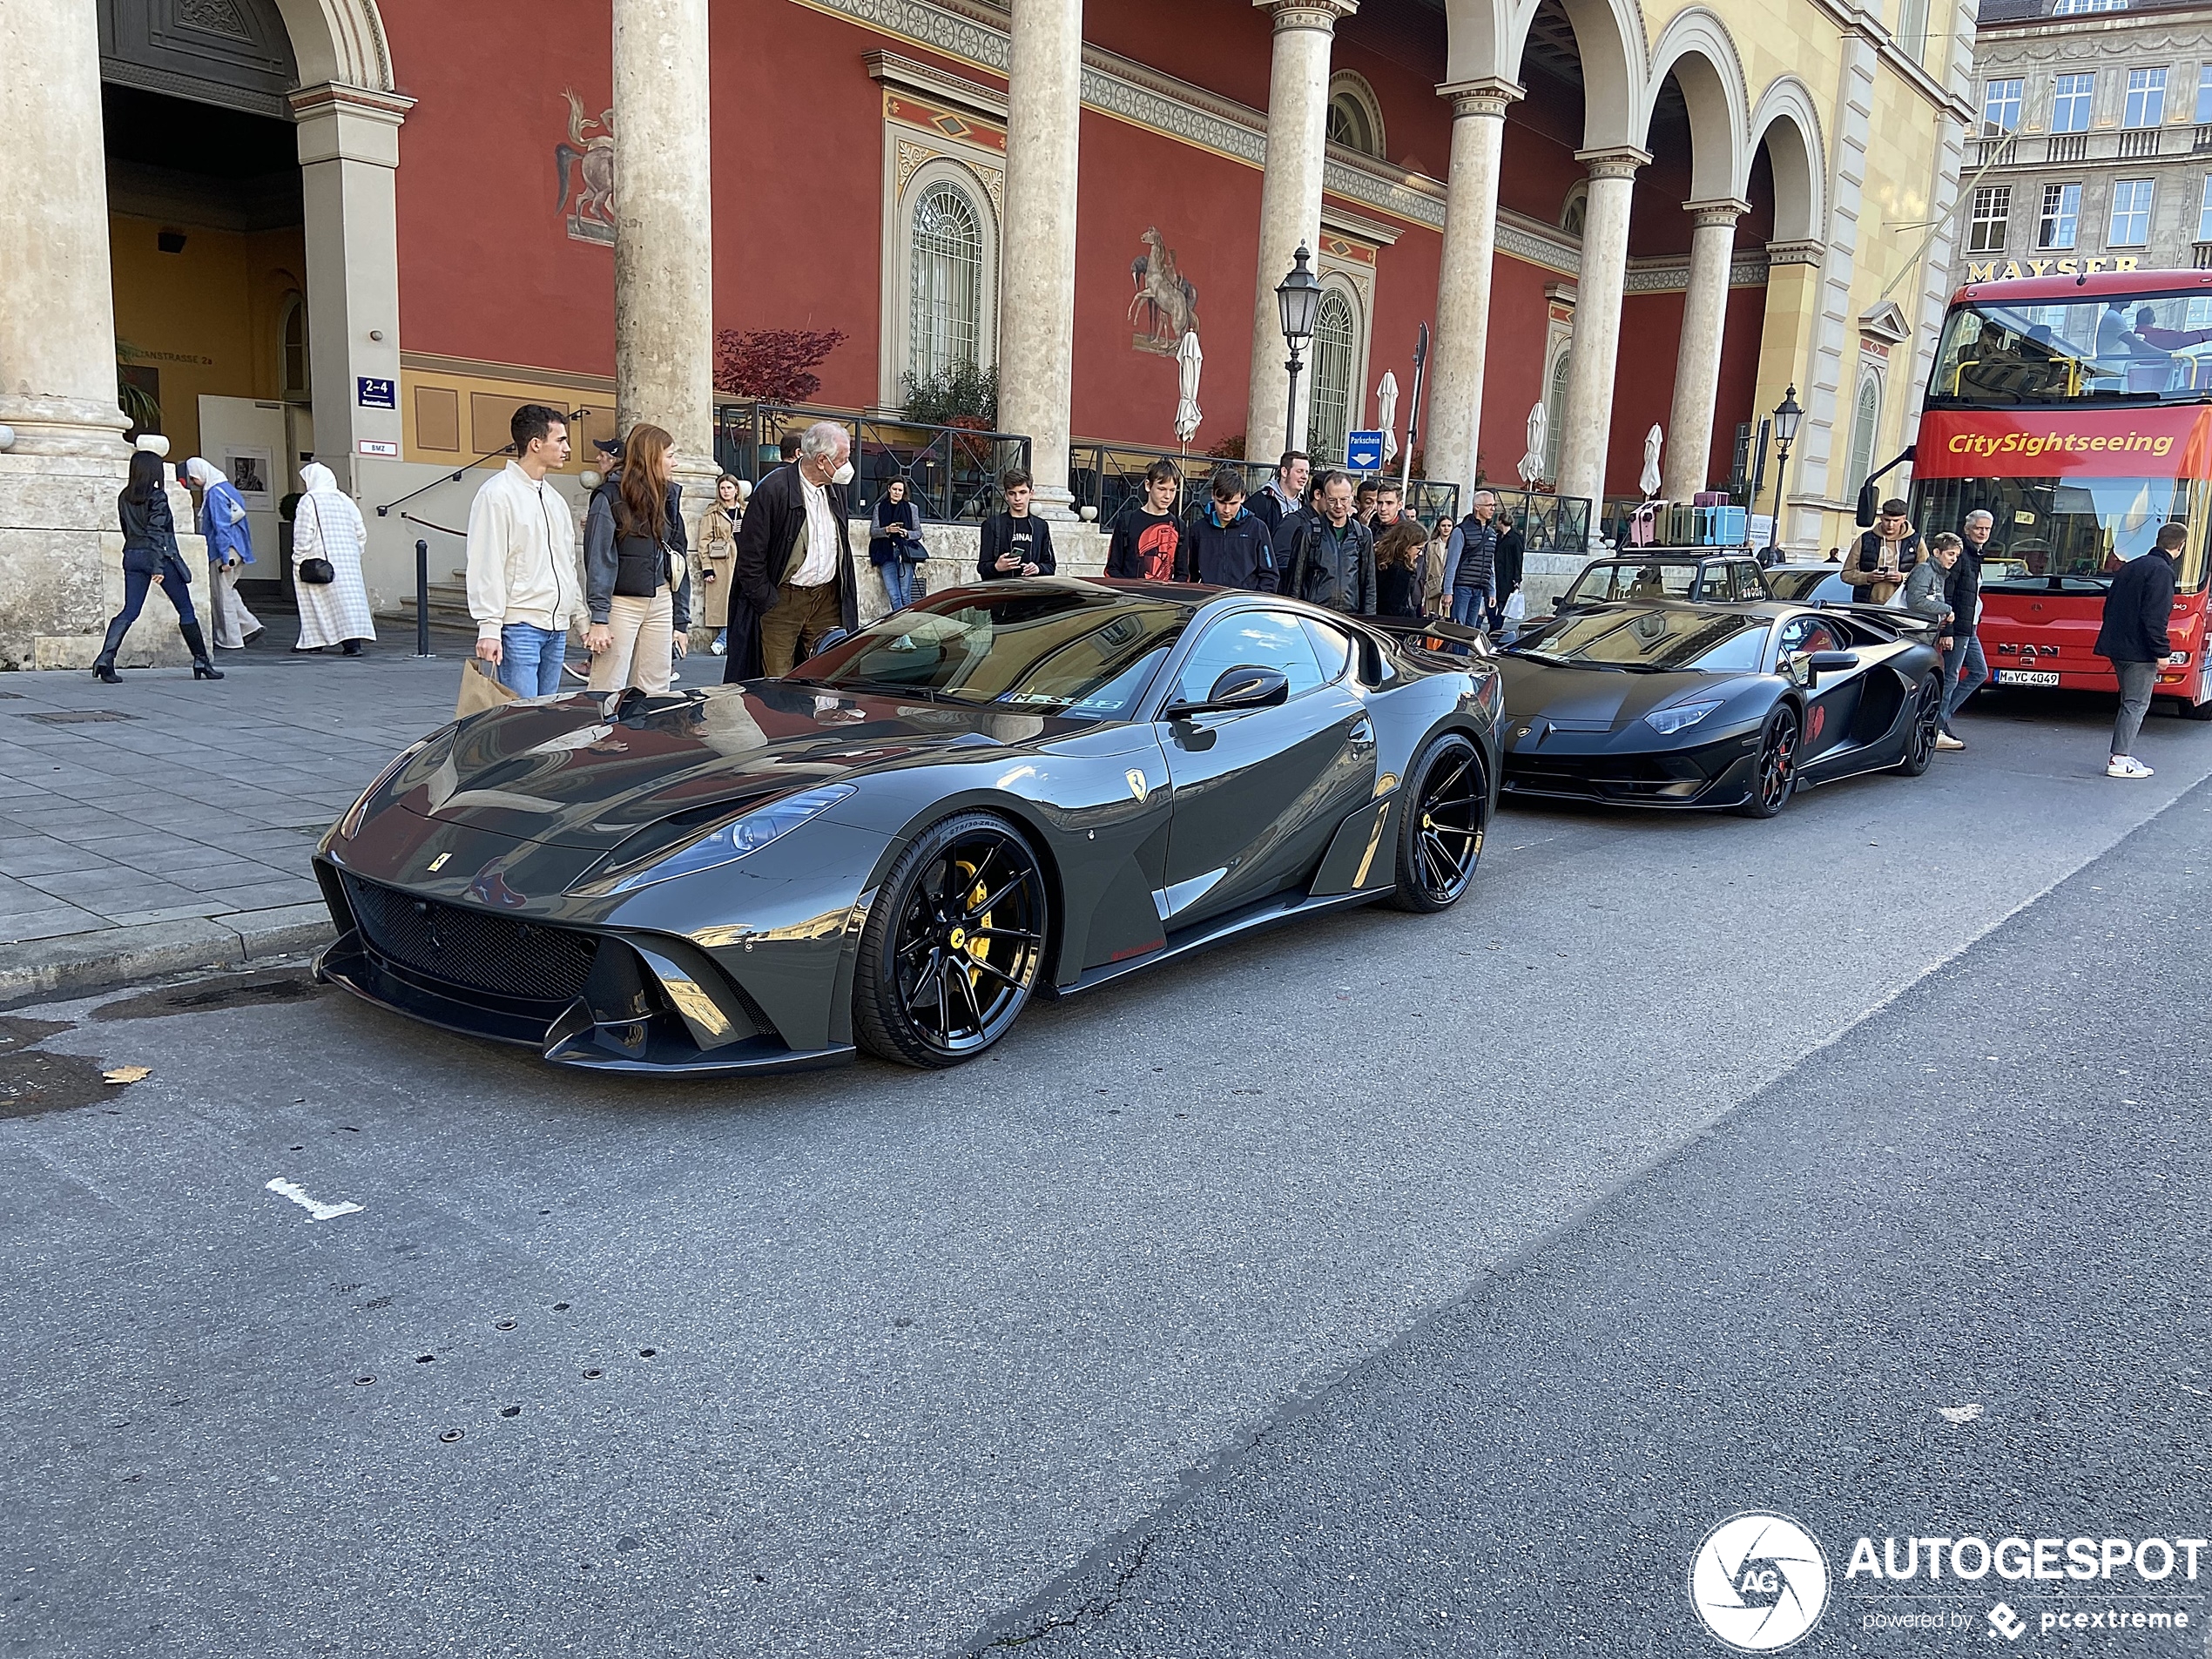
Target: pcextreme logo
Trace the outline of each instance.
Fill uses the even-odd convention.
[[[1971,283],[2050,275],[2094,275],[2109,271],[2117,274],[2132,273],[2138,269],[2138,260],[2131,257],[2084,259],[2033,260],[2024,262],[2006,261],[2001,266],[1996,262],[1969,262],[1966,280]]]
[[[1816,1627],[1828,1600],[1829,1570],[1824,1553],[1811,1534],[1790,1517],[1750,1511],[1729,1518],[1710,1531],[1694,1555],[1688,1581],[1690,1601],[1709,1631],[1729,1648],[1745,1653],[1772,1653],[1796,1643]]]

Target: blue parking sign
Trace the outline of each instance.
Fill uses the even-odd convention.
[[[1352,431],[1347,436],[1346,465],[1349,469],[1357,472],[1379,472],[1383,465],[1383,433],[1379,430]]]

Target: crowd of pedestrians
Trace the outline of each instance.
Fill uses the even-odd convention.
[[[690,543],[670,433],[647,423],[632,428],[589,498],[583,524],[547,475],[569,462],[572,444],[563,412],[532,403],[514,411],[509,459],[479,487],[468,517],[466,588],[479,658],[512,696],[544,697],[562,691],[564,671],[597,691],[670,689],[696,618],[723,657],[725,681],[783,673],[858,621],[848,430],[826,421],[783,439],[780,462],[756,487],[724,474]],[[1521,615],[1524,540],[1488,489],[1475,489],[1462,519],[1424,526],[1389,479],[1356,480],[1296,450],[1283,453],[1266,483],[1247,498],[1242,469],[1221,467],[1187,507],[1182,470],[1164,458],[1147,467],[1143,494],[1113,522],[1104,574],[1123,580],[1190,583],[1290,595],[1345,614],[1444,620],[1511,637]],[[1979,634],[1985,566],[2003,556],[1991,511],[1967,512],[1956,532],[1917,529],[1904,500],[1882,502],[1874,526],[1831,556],[1857,603],[1898,606],[1935,624],[1944,678],[1937,747],[1959,751],[1959,709],[1993,677]],[[367,535],[359,509],[326,466],[301,467],[289,552],[301,621],[297,651],[357,653],[375,637],[361,563]],[[2133,752],[2170,645],[2168,630],[2186,527],[2167,523],[2151,549],[2113,571],[2094,651],[2111,662],[2121,692],[2107,773],[2125,779],[2154,775]],[[93,672],[112,685],[121,642],[155,590],[171,604],[198,678],[219,680],[180,552],[157,442],[135,449],[117,510],[124,536],[124,604],[109,624]],[[206,542],[214,645],[240,650],[266,631],[237,590],[254,556],[241,492],[204,458],[177,469],[199,497],[193,526]],[[1034,480],[1017,467],[999,478],[1005,507],[981,523],[977,580],[1052,575],[1057,569],[1050,523],[1032,510]],[[867,553],[894,611],[919,599],[929,545],[905,477],[891,477],[871,513]],[[588,672],[566,662],[572,629],[591,659]]]

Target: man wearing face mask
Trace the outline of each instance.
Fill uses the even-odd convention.
[[[770,471],[755,488],[738,533],[732,558],[735,595],[730,615],[725,682],[785,674],[819,648],[821,639],[833,630],[858,628],[857,579],[849,540],[850,437],[845,427],[823,421],[806,429],[795,461]]]

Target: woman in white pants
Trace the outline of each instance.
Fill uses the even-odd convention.
[[[589,687],[596,692],[635,689],[664,694],[671,687],[674,658],[685,651],[690,622],[689,557],[681,514],[681,489],[671,478],[671,435],[656,426],[640,423],[629,433],[621,458],[593,495],[585,525],[585,596],[590,621],[583,641],[593,659]]]

